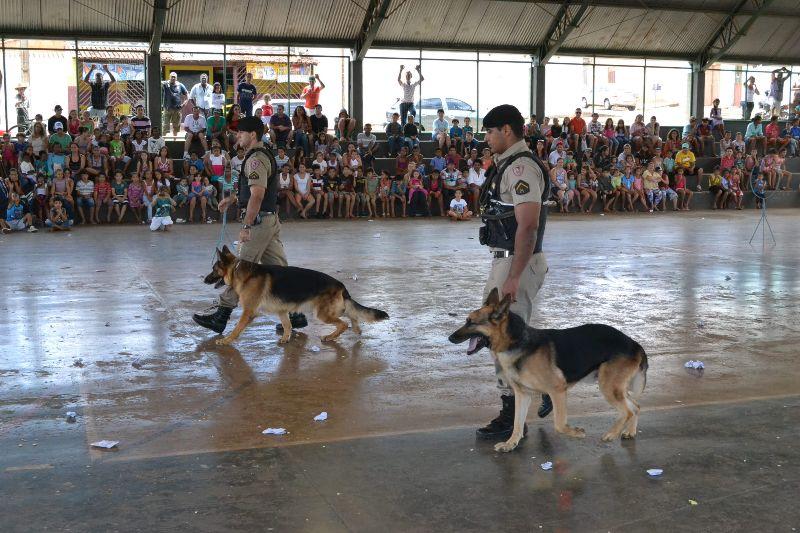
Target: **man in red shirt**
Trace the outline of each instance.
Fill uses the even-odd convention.
[[[315,108],[319,101],[319,97],[321,90],[325,88],[325,84],[321,80],[318,74],[314,74],[316,75],[309,77],[309,84],[302,91],[301,96],[305,101],[305,107],[308,115],[314,113]],[[319,85],[315,84],[319,81]]]
[[[767,146],[779,149],[784,148],[789,142],[789,138],[780,138],[781,130],[777,116],[772,116],[769,123],[765,126],[764,131],[766,138]]]
[[[578,107],[575,111],[575,115],[569,122],[569,135],[570,133],[569,141],[576,153],[582,151],[581,142],[586,133],[586,122],[581,118],[582,110]]]

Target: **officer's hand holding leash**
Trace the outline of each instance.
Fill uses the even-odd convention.
[[[511,294],[512,301],[516,301],[516,295],[519,288],[520,279],[533,254],[536,240],[541,204],[532,202],[528,202],[516,205],[514,215],[517,222],[517,229],[514,241],[514,254],[509,274],[501,289],[502,295]]]

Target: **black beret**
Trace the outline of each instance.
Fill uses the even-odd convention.
[[[521,128],[524,124],[524,120],[520,112],[515,106],[508,104],[504,104],[495,107],[486,114],[483,119],[483,129],[492,128],[499,128],[507,124],[513,126],[518,124]]]
[[[249,117],[245,117],[240,119],[237,126],[238,130],[245,132],[250,132],[263,133],[264,129],[264,125],[260,118],[253,116]]]

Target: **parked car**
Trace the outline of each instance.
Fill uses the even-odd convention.
[[[299,106],[303,106],[305,104],[304,100],[298,99],[294,99],[288,100],[285,98],[271,98],[270,103],[273,107],[273,109],[277,109],[278,105],[284,105],[284,111],[287,115],[291,116],[295,108]],[[260,98],[254,105],[254,109],[263,107],[264,103],[264,99]]]
[[[594,106],[610,110],[614,107],[624,107],[631,111],[637,108],[638,100],[636,94],[630,91],[624,90],[612,85],[606,86],[595,86],[594,94]],[[588,108],[592,99],[591,95],[580,98],[582,108]]]
[[[420,123],[424,129],[430,131],[432,128],[433,121],[437,118],[437,113],[438,109],[443,109],[447,120],[458,119],[463,126],[464,118],[469,117],[474,123],[477,113],[471,104],[457,98],[441,97],[423,98],[415,104],[416,112],[416,122]],[[386,120],[385,124],[391,121],[392,113],[399,112],[400,102],[398,98],[386,113]]]

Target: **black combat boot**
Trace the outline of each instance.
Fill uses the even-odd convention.
[[[500,440],[509,438],[513,432],[515,411],[515,400],[513,395],[501,395],[502,407],[500,414],[487,425],[476,430],[476,433],[479,438],[496,440]],[[527,423],[524,426],[524,435],[527,435]]]
[[[546,394],[542,394],[542,402],[537,412],[538,416],[541,418],[545,418],[551,413],[553,409],[553,405],[550,396]]]
[[[193,319],[197,324],[209,329],[221,335],[225,328],[233,310],[233,308],[221,306],[218,306],[215,312],[203,315],[199,314],[194,314]]]
[[[293,329],[298,329],[306,327],[308,324],[306,317],[303,313],[290,313],[289,316],[292,328]],[[284,330],[283,325],[279,322],[276,326],[276,332],[282,334]]]

